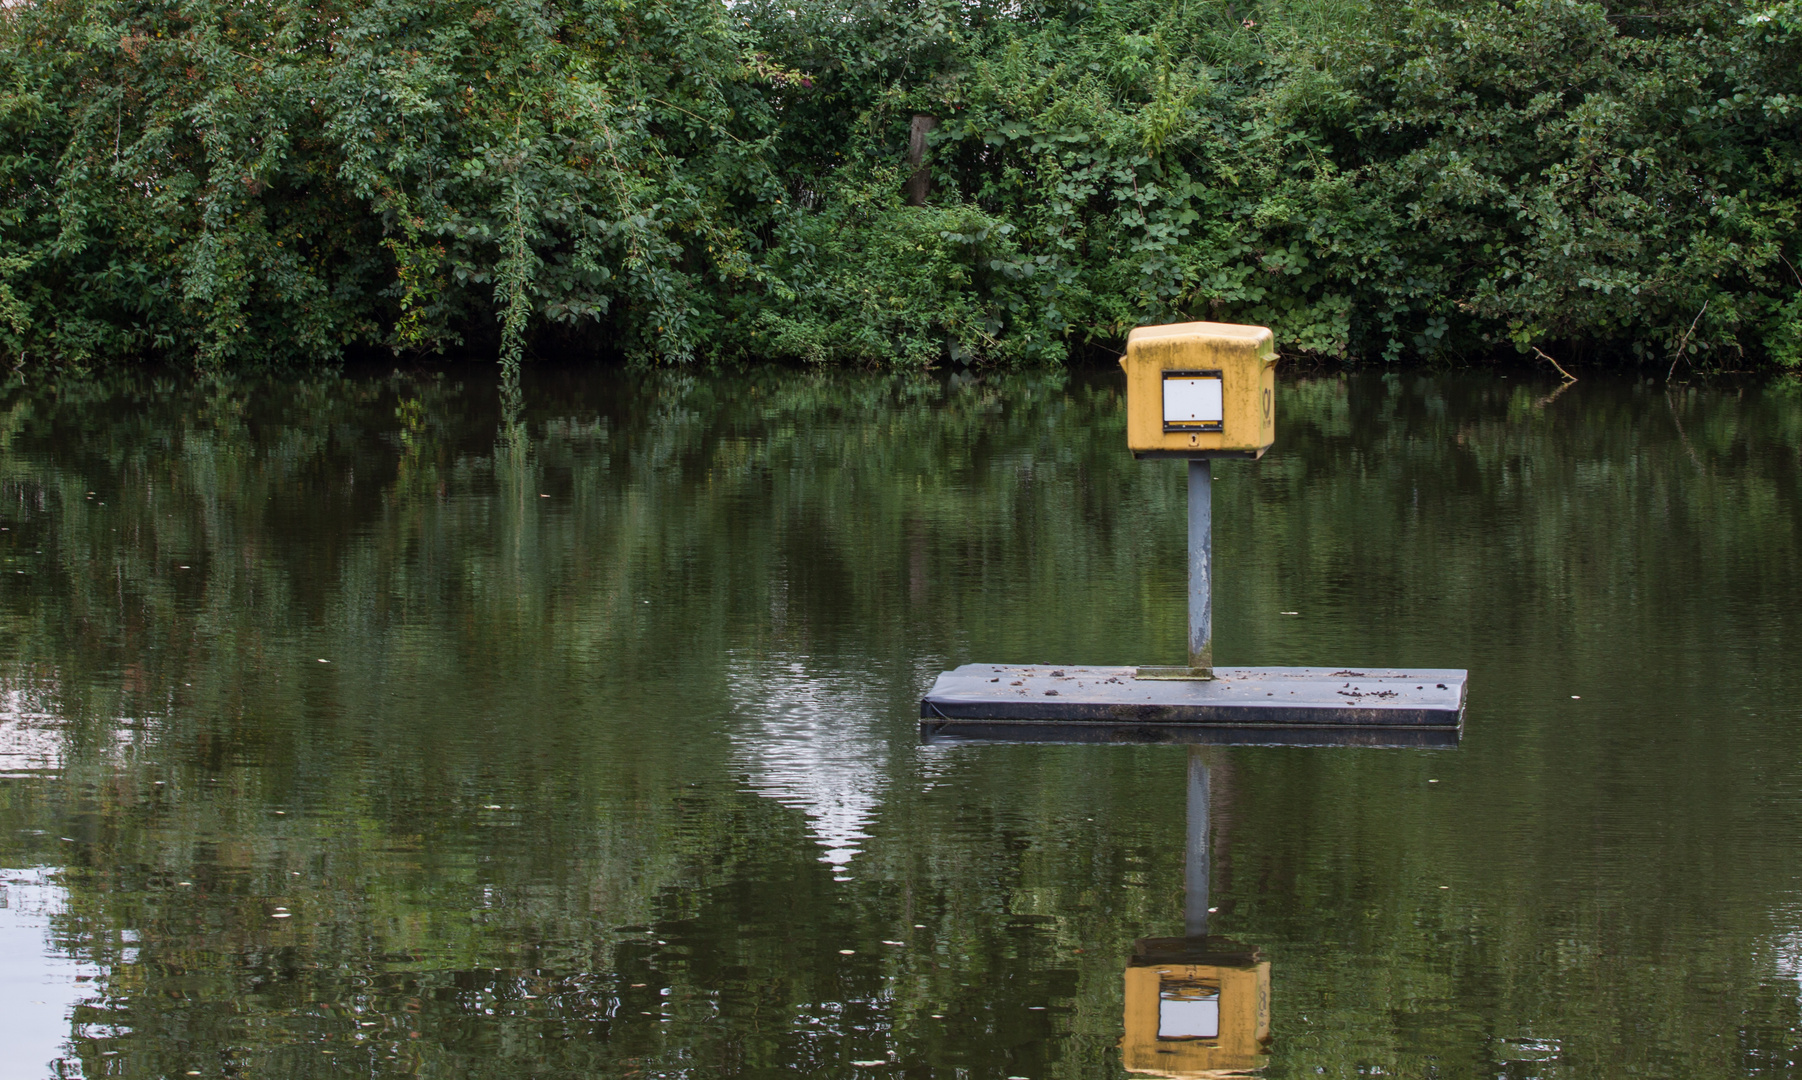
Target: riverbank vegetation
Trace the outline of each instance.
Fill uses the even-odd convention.
[[[8,368],[99,367],[156,357],[218,370],[265,362],[331,362],[358,350],[497,352],[509,368],[533,352],[672,362],[769,358],[906,367],[1051,361],[1113,346],[1138,322],[1202,318],[1270,324],[1285,351],[1345,361],[1434,361],[1549,353],[1674,370],[1793,368],[1802,362],[1802,4],[1700,0],[1669,2],[1277,0],[742,0],[260,0],[37,0],[0,12],[0,348]],[[905,196],[910,133],[928,128],[924,204]]]

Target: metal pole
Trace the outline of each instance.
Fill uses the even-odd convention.
[[[1189,603],[1189,665],[1193,674],[1212,679],[1211,569],[1211,461],[1205,459],[1190,459],[1188,463]]]
[[[1190,746],[1188,760],[1186,856],[1185,865],[1185,936],[1189,938],[1204,938],[1208,935],[1210,868],[1209,832],[1210,770],[1200,747]]]

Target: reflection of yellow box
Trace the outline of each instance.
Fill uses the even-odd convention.
[[[1258,457],[1274,442],[1274,399],[1276,354],[1272,332],[1267,328],[1223,323],[1196,322],[1134,328],[1121,363],[1127,375],[1128,443],[1134,455],[1142,457]]]
[[[1214,964],[1148,963],[1137,957],[1125,974],[1124,1032],[1121,1043],[1123,1065],[1128,1071],[1170,1077],[1196,1078],[1241,1075],[1266,1063],[1270,1036],[1269,962],[1254,961],[1232,966]]]

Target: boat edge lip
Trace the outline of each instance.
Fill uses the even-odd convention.
[[[1113,724],[1072,721],[1009,722],[921,720],[919,742],[931,746],[966,746],[1031,744],[1138,745],[1191,745],[1435,750],[1458,749],[1462,739],[1462,724],[1391,726],[1369,725],[1283,725]]]

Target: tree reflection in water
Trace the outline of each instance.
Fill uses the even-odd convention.
[[[873,1060],[904,1076],[1085,1077],[1122,1070],[1123,964],[1137,940],[1182,929],[1181,757],[1159,747],[917,747],[917,700],[933,673],[968,659],[1132,664],[1184,648],[1181,471],[1126,456],[1113,377],[1026,374],[917,380],[808,372],[604,377],[530,371],[518,426],[502,426],[492,385],[472,376],[315,377],[265,385],[127,379],[9,389],[0,403],[0,735],[0,866],[50,868],[65,897],[40,950],[98,973],[59,1036],[82,1075],[849,1075]],[[1802,410],[1785,387],[1689,389],[1590,379],[1537,408],[1551,387],[1474,375],[1284,381],[1278,448],[1214,482],[1220,662],[1469,665],[1471,734],[1457,754],[1220,749],[1214,807],[1234,823],[1212,866],[1213,933],[1261,950],[1279,965],[1269,1075],[1783,1074],[1801,1051],[1795,963],[1802,773],[1794,767],[1802,602]]]

